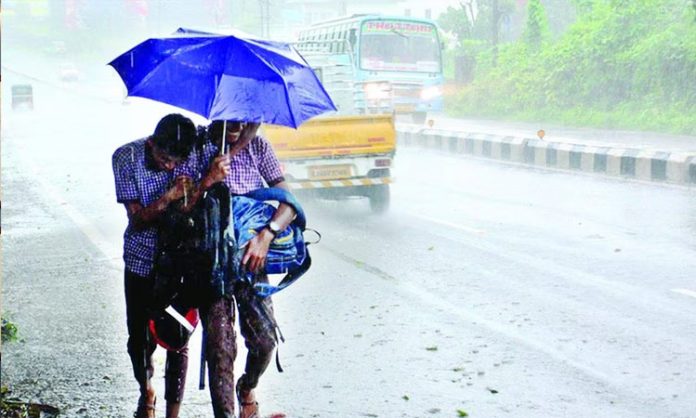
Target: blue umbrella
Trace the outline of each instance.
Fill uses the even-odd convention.
[[[323,113],[337,109],[311,68],[300,54],[290,44],[257,39],[236,35],[223,35],[184,29],[180,29],[171,36],[148,39],[118,57],[109,63],[118,73],[126,85],[129,96],[138,96],[173,105],[200,115],[210,120],[233,120],[270,123],[296,128],[306,120]]]

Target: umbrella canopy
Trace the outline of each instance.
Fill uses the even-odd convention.
[[[307,119],[336,109],[331,99],[303,57],[289,44],[234,35],[222,35],[184,29],[179,29],[173,36],[148,39],[118,57],[109,63],[118,73],[126,85],[129,96],[138,96],[173,105],[200,115],[210,120],[233,120],[270,123],[296,128]]]

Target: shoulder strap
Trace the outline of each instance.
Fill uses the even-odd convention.
[[[267,188],[260,188],[252,191],[244,195],[244,196],[261,201],[276,201],[287,204],[293,207],[296,213],[296,219],[293,221],[303,232],[306,227],[306,217],[303,208],[292,193],[277,187],[269,187]]]
[[[253,285],[254,290],[259,297],[266,298],[284,289],[292,284],[308,271],[311,266],[311,258],[308,253],[305,260],[299,268],[292,272],[288,272],[280,282],[279,284],[275,286],[268,283],[258,282]]]

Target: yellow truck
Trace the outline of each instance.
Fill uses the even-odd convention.
[[[396,143],[391,85],[387,82],[371,85],[377,91],[376,100],[365,100],[366,84],[355,79],[354,65],[337,59],[337,55],[331,52],[332,42],[313,42],[297,43],[298,48],[312,67],[339,110],[336,114],[313,118],[301,125],[297,130],[269,125],[265,127],[265,134],[272,144],[283,165],[286,178],[296,194],[308,194],[323,198],[337,199],[355,196],[368,197],[373,212],[383,212],[388,209],[390,198],[391,171]],[[343,49],[348,50],[353,47],[347,41]]]
[[[285,177],[293,191],[301,195],[310,195],[322,198],[337,199],[355,196],[363,196],[369,198],[370,206],[373,212],[385,212],[389,205],[390,197],[391,169],[395,152],[396,136],[393,115],[334,115],[315,118],[306,122],[296,130],[289,128],[268,125],[264,126],[264,134],[271,142],[282,164]]]

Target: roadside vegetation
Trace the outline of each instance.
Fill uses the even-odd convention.
[[[3,345],[7,342],[12,342],[17,341],[18,337],[18,331],[17,326],[8,319],[6,317],[2,317],[1,322],[1,341]]]
[[[696,0],[527,0],[524,11],[514,9],[520,2],[504,0],[478,0],[478,14],[471,13],[471,1],[461,1],[461,8],[450,8],[439,20],[442,28],[455,36],[446,59],[450,75],[459,82],[447,102],[448,113],[462,117],[479,117],[622,129],[657,131],[696,135]],[[559,23],[557,17],[551,26],[547,8],[564,16],[575,15],[574,22]],[[496,22],[506,22],[506,32],[494,33]],[[514,14],[520,15],[520,27],[514,28]]]
[[[0,386],[0,417],[15,418],[22,418],[29,417],[29,413],[28,406],[24,404],[8,400],[10,393],[10,389],[5,385]],[[10,342],[14,342],[18,340],[18,331],[17,326],[8,319],[3,316],[1,320],[1,325],[0,329],[1,341],[3,345]]]

